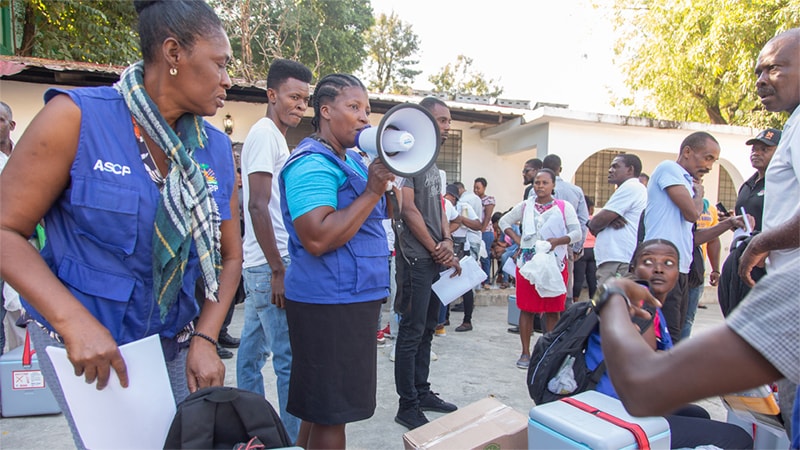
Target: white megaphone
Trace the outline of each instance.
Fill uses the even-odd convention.
[[[425,171],[435,162],[438,155],[440,143],[440,135],[438,126],[432,114],[426,109],[416,104],[404,103],[391,108],[383,117],[378,126],[363,129],[358,135],[356,141],[358,148],[365,152],[373,159],[377,157],[383,162],[392,173],[405,177],[415,176]]]

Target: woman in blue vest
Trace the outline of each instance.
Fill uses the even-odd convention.
[[[369,125],[370,107],[366,87],[353,75],[331,74],[318,81],[313,97],[315,135],[303,140],[293,152],[280,175],[283,218],[289,237],[289,250],[292,261],[285,274],[286,312],[293,355],[287,411],[302,419],[297,445],[304,448],[346,448],[345,424],[372,417],[376,406],[376,371],[375,324],[381,305],[389,293],[388,250],[382,220],[387,217],[384,196],[387,184],[394,177],[378,159],[366,168],[357,152],[347,149],[355,146],[358,133]]]
[[[69,90],[51,89],[45,95],[46,105],[26,129],[0,179],[0,229],[2,277],[19,291],[32,321],[29,328],[46,379],[65,412],[78,448],[83,447],[44,349],[48,345],[64,345],[76,374],[103,390],[114,370],[123,386],[128,386],[127,368],[117,346],[159,334],[176,403],[198,388],[223,384],[225,369],[216,352],[215,341],[240,277],[242,256],[237,207],[233,159],[229,138],[202,119],[222,107],[231,82],[226,69],[232,49],[218,16],[204,1],[136,1],[143,60],[127,68],[115,86]],[[26,240],[43,217],[48,240],[40,255]],[[196,279],[202,278],[207,301],[195,325],[191,324],[199,310],[193,295]]]

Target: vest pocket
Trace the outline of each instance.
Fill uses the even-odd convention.
[[[389,288],[389,279],[388,275],[389,267],[388,259],[389,253],[387,243],[385,239],[371,239],[369,240],[351,240],[348,245],[351,250],[355,260],[355,284],[353,288],[353,293],[357,294],[382,288]]]
[[[133,254],[137,239],[139,194],[134,188],[93,178],[73,177],[70,200],[74,207],[73,214],[78,234],[105,248],[128,255]]]
[[[121,274],[110,273],[87,265],[68,257],[64,257],[58,269],[58,278],[67,285],[70,291],[90,312],[97,319],[109,330],[117,342],[122,334],[122,323],[136,283],[134,278]]]

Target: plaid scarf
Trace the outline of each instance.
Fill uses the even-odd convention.
[[[166,122],[144,88],[143,80],[144,64],[140,61],[128,67],[122,74],[119,82],[114,85],[123,97],[134,118],[165,153],[170,164],[155,217],[153,241],[153,272],[154,294],[160,309],[160,317],[163,321],[178,295],[181,288],[192,240],[195,242],[205,288],[206,298],[216,301],[217,281],[221,266],[220,243],[220,218],[216,203],[208,191],[204,174],[191,155],[198,148],[204,148],[207,142],[202,117],[191,114],[183,114],[178,120],[174,131]]]

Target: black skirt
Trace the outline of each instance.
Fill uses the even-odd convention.
[[[326,425],[336,425],[367,419],[373,415],[376,407],[376,325],[383,298],[375,301],[346,304],[318,304],[297,302],[287,299],[286,308],[292,354],[292,363],[287,411],[305,421]]]

